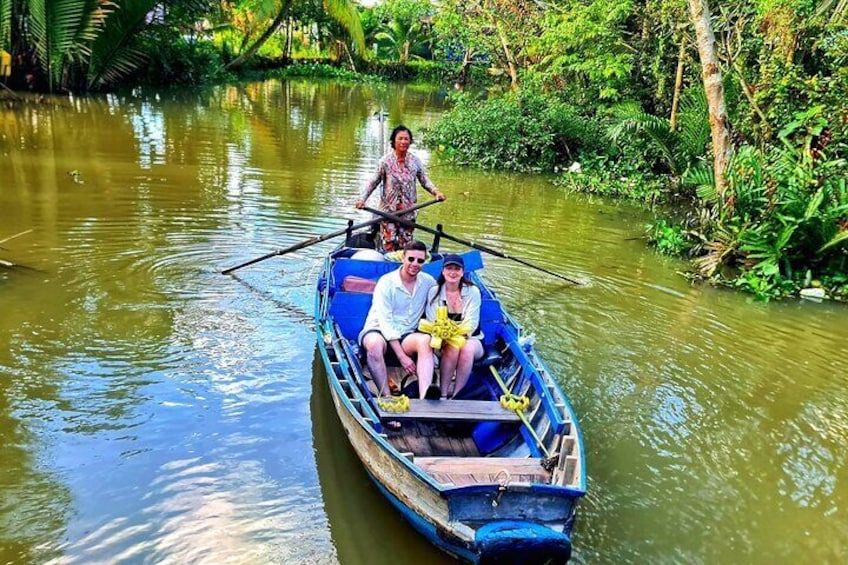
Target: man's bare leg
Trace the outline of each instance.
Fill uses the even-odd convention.
[[[388,396],[390,393],[388,385],[387,372],[385,361],[385,355],[387,344],[381,334],[377,332],[370,332],[363,337],[363,346],[366,350],[367,357],[367,364],[373,380],[374,380],[378,390],[378,396]]]
[[[404,351],[407,355],[417,354],[416,369],[419,391],[419,397],[423,399],[433,379],[434,365],[433,352],[430,346],[430,336],[426,334],[416,332],[406,337],[402,344]]]

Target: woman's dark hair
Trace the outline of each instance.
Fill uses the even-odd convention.
[[[446,281],[444,276],[441,272],[437,279],[437,291],[433,298],[430,302],[435,303],[438,299],[441,294],[441,291]],[[463,275],[459,282],[460,288],[464,286],[476,286],[470,279],[466,278],[465,273]]]
[[[395,148],[395,140],[397,136],[400,132],[408,132],[410,139],[410,145],[414,142],[413,134],[412,134],[411,130],[404,125],[400,124],[393,129],[390,136],[390,144],[393,149]]]

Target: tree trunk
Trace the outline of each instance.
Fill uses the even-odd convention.
[[[350,50],[345,41],[337,40],[337,43],[341,44],[341,45],[348,57],[350,66],[352,72],[356,73],[357,72],[353,58]]]
[[[279,12],[269,27],[246,52],[240,55],[230,62],[225,68],[229,69],[237,68],[254,55],[268,39],[272,36],[287,17],[290,4],[290,0],[285,0]]]
[[[467,78],[468,70],[470,66],[473,55],[473,50],[467,47],[464,51],[463,59],[461,69],[458,78],[458,85],[464,86],[466,82]]]
[[[508,71],[511,79],[511,85],[514,90],[518,85],[518,71],[514,56],[511,51],[504,32],[502,31],[501,26],[496,24],[495,26],[499,36],[507,63],[508,67]]]
[[[709,110],[709,118],[714,158],[715,189],[725,206],[729,205],[726,193],[727,189],[726,173],[731,150],[729,130],[721,72],[715,46],[715,37],[711,25],[709,8],[707,0],[688,0],[691,18],[696,32],[696,38],[702,69],[702,74]]]
[[[670,118],[670,127],[671,131],[676,131],[677,114],[682,87],[686,50],[686,39],[684,35],[681,39],[674,87]]]

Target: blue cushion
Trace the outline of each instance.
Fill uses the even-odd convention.
[[[329,314],[335,321],[339,327],[342,334],[346,339],[352,340],[356,340],[363,326],[372,301],[372,296],[369,294],[346,292],[339,291],[334,294],[330,308]]]

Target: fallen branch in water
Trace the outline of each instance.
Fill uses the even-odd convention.
[[[18,101],[22,101],[24,99],[6,85],[4,83],[0,82],[0,86],[2,86],[5,90],[9,92],[14,99]]]
[[[29,229],[24,231],[8,237],[4,239],[0,240],[0,244],[6,243],[7,242],[18,237],[25,235],[33,231],[33,229]]]

